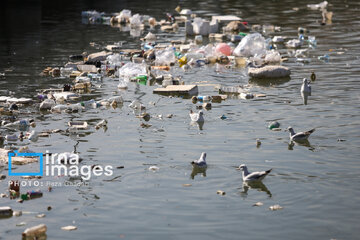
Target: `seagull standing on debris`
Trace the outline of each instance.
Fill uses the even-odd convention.
[[[201,109],[198,113],[194,113],[191,109],[189,115],[191,119],[191,121],[196,122],[204,122],[203,112]]]
[[[250,173],[248,170],[246,165],[244,164],[243,164],[239,166],[239,168],[242,172],[242,177],[244,182],[255,181],[260,181],[264,179],[272,170],[273,169],[270,169],[266,171],[254,172]]]
[[[192,165],[195,166],[204,168],[207,167],[206,158],[206,154],[207,153],[203,152],[198,160],[194,161],[191,162]]]
[[[312,129],[308,131],[304,132],[295,133],[292,127],[288,127],[287,129],[290,133],[290,140],[293,141],[302,141],[307,140],[310,135],[316,130],[314,129]]]
[[[303,81],[301,88],[301,93],[307,93],[310,97],[311,95],[311,88],[309,80],[306,78],[304,78]]]

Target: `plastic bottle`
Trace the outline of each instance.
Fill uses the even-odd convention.
[[[26,238],[36,238],[41,236],[42,235],[46,234],[47,228],[48,227],[44,224],[42,224],[29,228],[27,228],[22,234],[23,237]]]
[[[87,108],[89,108],[93,106],[93,103],[95,103],[95,101],[96,100],[92,99],[87,101],[83,101],[79,104],[81,104],[81,106],[83,106]]]
[[[212,97],[211,99],[211,96],[205,95],[207,96],[197,96],[198,101],[211,101]]]
[[[40,190],[37,190],[33,191],[28,191],[27,194],[29,199],[39,198],[43,196],[43,194]]]

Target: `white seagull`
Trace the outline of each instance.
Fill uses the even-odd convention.
[[[288,127],[287,129],[290,133],[290,140],[293,141],[302,141],[307,140],[310,135],[316,130],[314,129],[312,129],[308,131],[304,132],[295,133],[292,127]]]
[[[207,153],[203,152],[198,160],[194,161],[191,162],[192,165],[195,166],[204,168],[207,167],[206,158],[206,154]]]
[[[310,97],[311,95],[311,90],[310,81],[306,78],[304,78],[303,81],[301,88],[301,92],[300,90],[301,93],[307,93]]]
[[[196,122],[204,122],[203,112],[201,109],[198,113],[194,113],[191,109],[189,115],[191,119],[191,121]]]
[[[243,181],[247,182],[252,181],[260,181],[266,177],[272,170],[273,169],[266,170],[268,171],[254,172],[250,173],[248,170],[246,165],[244,164],[243,164],[239,166],[239,169],[242,170],[242,175]]]

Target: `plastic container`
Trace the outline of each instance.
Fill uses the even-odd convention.
[[[4,207],[0,207],[0,218],[5,218],[12,217],[13,213],[13,209],[12,211],[11,207],[6,206]]]

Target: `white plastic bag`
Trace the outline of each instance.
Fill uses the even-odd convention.
[[[175,62],[176,60],[175,54],[173,49],[170,47],[164,50],[160,50],[155,52],[156,59],[155,60],[155,65],[161,65],[159,66],[166,65],[170,65],[170,64]]]
[[[249,34],[243,38],[233,52],[234,56],[239,56],[250,57],[256,55],[261,55],[265,54],[266,50],[266,42],[264,38],[261,34],[257,33],[252,33],[254,34]]]
[[[120,80],[124,79],[124,81],[129,82],[130,80],[130,78],[135,77],[139,75],[147,75],[146,68],[146,64],[141,63],[141,64],[134,63],[130,62],[129,62],[119,69],[119,74]]]

